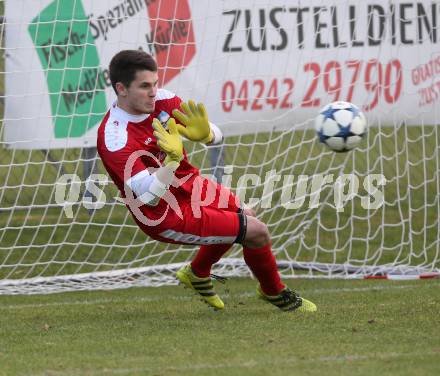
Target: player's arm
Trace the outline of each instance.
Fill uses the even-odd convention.
[[[190,140],[207,144],[218,144],[222,142],[223,138],[221,130],[213,123],[209,122],[207,113],[203,103],[195,104],[191,99],[188,103],[182,102],[181,105],[182,112],[177,109],[173,110],[173,116],[180,121],[184,126],[178,124],[178,130],[181,135]]]
[[[167,154],[163,166],[151,174],[145,169],[134,176],[126,183],[130,188],[142,202],[150,206],[156,206],[161,198],[168,190],[173,180],[175,172],[179,166],[183,156],[183,146],[181,138],[178,132],[175,120],[171,118],[168,122],[169,133],[165,130],[160,122],[156,119],[153,120],[154,135],[158,141],[157,143],[161,150]]]
[[[171,183],[174,177],[174,174],[180,164],[177,163],[170,163],[161,167],[153,173],[150,174],[147,169],[143,170],[128,180],[126,184],[136,195],[138,200],[149,206],[156,206],[162,197],[168,190]]]

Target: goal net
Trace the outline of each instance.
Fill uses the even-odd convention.
[[[211,120],[222,129],[226,137],[222,146],[210,147],[184,143],[190,160],[201,172],[232,188],[269,228],[273,247],[283,278],[363,278],[371,276],[413,278],[438,275],[440,268],[439,176],[440,4],[428,1],[413,2],[327,1],[280,1],[100,0],[0,0],[1,23],[0,110],[3,117],[0,127],[0,294],[46,293],[71,290],[107,289],[175,283],[174,271],[192,258],[199,247],[170,245],[153,241],[138,229],[96,154],[96,129],[101,118],[115,98],[109,82],[108,66],[111,56],[121,49],[140,48],[156,56],[162,86],[183,98],[204,102]],[[361,108],[369,122],[368,133],[356,151],[336,153],[321,145],[313,129],[314,119],[325,104],[338,100],[351,101]],[[227,276],[250,276],[239,246],[234,246],[215,268],[216,273]]]

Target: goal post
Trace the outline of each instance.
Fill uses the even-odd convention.
[[[0,103],[3,119],[0,130],[0,294],[19,294],[161,285],[175,283],[173,272],[195,254],[198,246],[174,246],[154,241],[137,228],[94,150],[98,122],[115,98],[109,81],[108,62],[121,49],[142,49],[157,57],[161,86],[184,98],[204,102],[211,121],[220,127],[226,137],[222,146],[214,148],[184,143],[191,162],[232,189],[267,224],[283,278],[364,278],[368,277],[413,278],[437,276],[440,271],[439,173],[440,169],[440,51],[440,4],[427,1],[409,3],[398,0],[382,4],[370,1],[273,1],[109,0],[97,1],[87,0],[0,0],[3,19],[0,69],[4,103]],[[313,129],[314,119],[325,104],[339,100],[352,102],[362,109],[369,123],[367,135],[357,149],[347,153],[334,153],[320,143]],[[215,266],[218,273],[227,276],[250,276],[237,245]]]

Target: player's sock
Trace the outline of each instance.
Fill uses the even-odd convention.
[[[192,270],[195,275],[202,278],[211,276],[210,275],[212,265],[219,261],[222,256],[231,248],[232,244],[217,244],[213,245],[202,245],[194,258],[191,263]]]
[[[270,243],[263,247],[256,249],[252,249],[244,247],[243,250],[244,260],[260,283],[261,288],[264,293],[268,295],[277,295],[286,287],[281,281],[278,271],[275,258],[272,252]]]

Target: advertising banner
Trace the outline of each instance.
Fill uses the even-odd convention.
[[[142,49],[154,55],[158,61],[161,86],[184,98],[204,102],[211,120],[222,128],[226,135],[244,134],[273,129],[309,126],[322,107],[332,101],[341,100],[353,102],[364,111],[371,125],[420,124],[438,125],[439,119],[440,69],[440,3],[433,1],[410,2],[397,0],[384,2],[362,1],[274,1],[117,0],[6,0],[5,15],[6,29],[4,141],[8,147],[22,149],[44,149],[95,146],[96,131],[101,118],[115,98],[109,79],[108,65],[112,56],[122,49]]]

